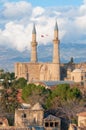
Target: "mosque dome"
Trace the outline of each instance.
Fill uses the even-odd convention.
[[[80,69],[75,69],[71,72],[77,73],[81,73],[83,71]]]

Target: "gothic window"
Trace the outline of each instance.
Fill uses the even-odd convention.
[[[72,80],[74,80],[74,76],[73,75]]]
[[[83,76],[81,76],[81,80],[83,80]]]

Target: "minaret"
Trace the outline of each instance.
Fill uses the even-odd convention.
[[[59,48],[59,44],[60,42],[58,38],[58,27],[57,22],[55,23],[54,34],[53,47],[53,63],[58,63],[59,64],[60,63],[60,59]]]
[[[35,63],[36,61],[37,63],[37,46],[36,37],[36,33],[35,24],[33,25],[32,36],[31,49],[31,62]]]
[[[59,48],[59,44],[60,42],[58,38],[58,27],[57,22],[56,22],[54,30],[54,34],[53,47],[53,60],[54,72],[54,76],[55,80],[60,80],[60,59]]]

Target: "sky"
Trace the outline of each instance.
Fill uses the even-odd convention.
[[[26,49],[30,49],[31,41],[31,37],[33,25],[33,23],[35,23],[37,35],[37,41],[40,46],[40,44],[44,44],[44,45],[52,43],[53,38],[53,34],[55,23],[57,20],[59,31],[59,38],[61,43],[72,44],[70,43],[79,44],[86,44],[86,0],[40,0],[0,0],[0,45],[6,46],[10,48],[13,48],[17,50],[22,52],[23,51]],[[44,37],[41,37],[41,35],[44,35]],[[84,55],[86,54],[85,52]]]
[[[45,7],[54,6],[60,6],[67,5],[65,6],[70,5],[77,6],[81,4],[82,2],[82,0],[42,0],[44,1],[38,0],[27,0],[27,1],[32,3],[33,6],[41,6]]]

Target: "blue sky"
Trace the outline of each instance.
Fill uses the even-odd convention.
[[[74,6],[78,6],[82,4],[83,2],[83,0],[41,0],[43,1],[39,0],[24,0],[25,1],[29,2],[34,6],[41,6],[45,7],[54,6],[69,6],[73,5]],[[23,1],[21,0],[1,0],[1,3],[8,1],[11,2],[16,2]]]
[[[57,6],[70,5],[78,6],[78,5],[82,4],[82,0],[26,0],[30,2],[35,6],[39,6],[37,5],[46,7],[51,6]]]
[[[35,23],[37,32],[37,41],[40,46],[40,44],[44,44],[44,45],[52,43],[53,35],[53,31],[55,23],[56,18],[57,19],[59,30],[59,38],[61,42],[61,43],[72,44],[76,44],[77,47],[77,43],[81,45],[82,44],[86,45],[86,0],[40,0],[0,0],[0,45],[4,45],[10,48],[15,49],[19,51],[23,51],[27,48],[28,49],[30,49],[31,36],[32,32],[33,23]],[[75,58],[77,49],[74,50],[70,49],[70,55],[74,55]],[[81,55],[86,55],[86,51],[81,50],[83,51],[78,52],[78,56]],[[42,33],[46,37],[42,38],[41,37]],[[61,55],[63,56],[63,52]]]

